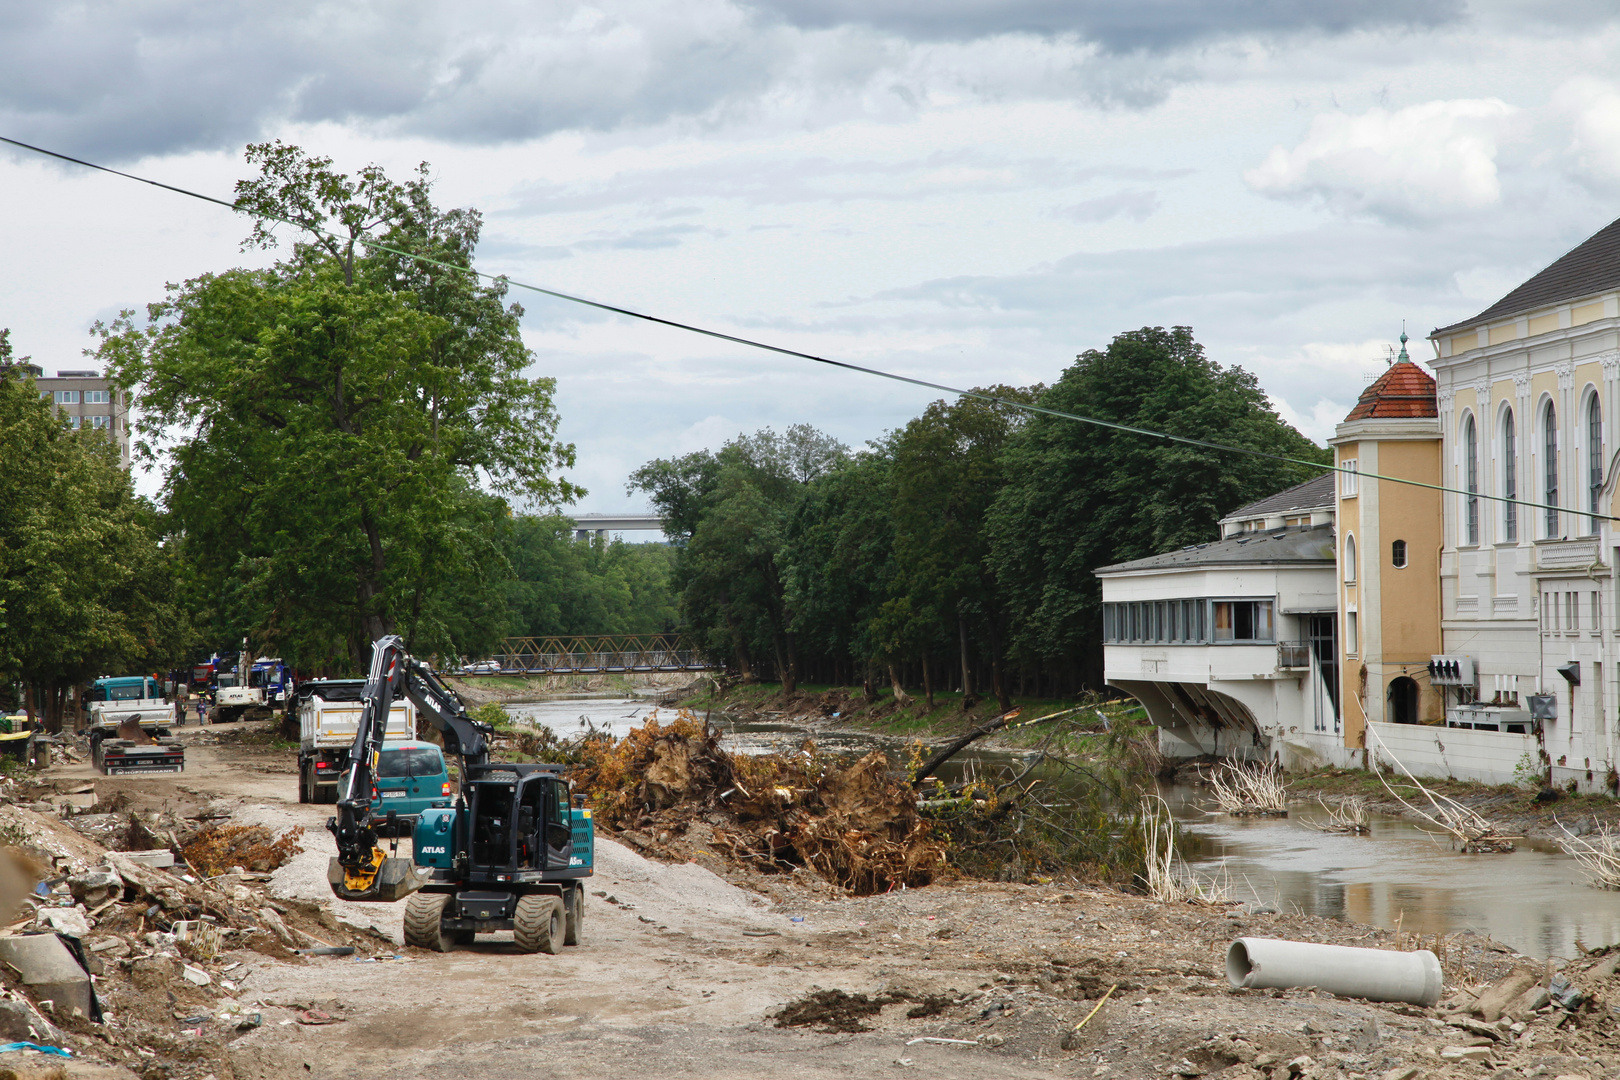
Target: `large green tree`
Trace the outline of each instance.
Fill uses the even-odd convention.
[[[282,230],[294,233],[290,256],[263,270],[238,269],[189,280],[149,307],[143,324],[128,314],[102,330],[101,355],[141,415],[139,454],[168,462],[164,497],[195,588],[189,599],[212,616],[215,641],[248,634],[257,652],[273,649],[304,665],[362,656],[370,639],[398,630],[417,651],[457,652],[489,633],[488,620],[467,619],[456,605],[491,602],[491,596],[464,596],[466,583],[510,576],[496,533],[510,516],[503,499],[516,496],[540,507],[560,505],[581,492],[558,474],[573,463],[573,447],[558,441],[553,380],[524,374],[533,359],[519,335],[520,307],[506,303],[504,282],[483,283],[470,269],[481,226],[477,212],[436,208],[425,167],[401,184],[373,165],[351,177],[294,147],[273,142],[248,148],[259,175],[238,185],[238,206],[256,219],[249,244],[273,245]]]
[[[886,607],[891,654],[926,660],[945,641],[954,639],[965,703],[973,697],[974,656],[981,655],[989,662],[993,690],[1003,708],[1011,708],[1004,663],[1008,630],[1006,609],[990,567],[986,516],[1005,480],[1002,462],[1003,447],[1027,415],[1008,406],[965,396],[955,402],[935,401],[894,438],[893,507],[897,585],[895,601]],[[1006,401],[1032,402],[1040,390],[997,386],[984,391]]]
[[[33,689],[34,706],[57,725],[70,687],[100,675],[150,671],[173,663],[186,644],[187,623],[173,601],[175,561],[162,542],[162,523],[154,507],[136,495],[113,440],[97,429],[70,430],[7,352],[0,355],[0,684],[21,683]]]
[[[574,539],[572,522],[563,517],[526,515],[515,518],[507,551],[514,577],[505,584],[511,633],[522,636],[597,634],[641,634],[671,632],[678,627],[678,602],[671,583],[675,550],[661,543],[587,542]]]
[[[988,518],[989,565],[1012,616],[1012,645],[1023,659],[1068,674],[1067,684],[1096,685],[1101,679],[1100,585],[1092,572],[1099,567],[1211,540],[1221,517],[1236,507],[1317,475],[1317,469],[1244,454],[1206,449],[1035,414],[1010,439],[1001,462],[1002,483]],[[1067,412],[1327,465],[1330,456],[1279,417],[1251,373],[1211,361],[1186,327],[1142,329],[1118,335],[1105,350],[1086,351],[1039,400],[1042,405]]]
[[[789,691],[799,678],[797,631],[783,558],[787,525],[809,486],[848,456],[844,445],[806,425],[797,425],[780,434],[768,429],[729,441],[718,451],[652,461],[631,475],[629,490],[645,492],[667,520],[666,533],[678,545],[676,583],[681,592],[682,614],[711,654],[728,659],[748,679],[766,658]]]

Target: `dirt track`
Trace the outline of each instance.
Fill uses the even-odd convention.
[[[1429,1075],[1481,1075],[1478,1064],[1441,1065],[1437,1049],[1469,1041],[1433,1011],[1340,1000],[1303,990],[1279,994],[1230,991],[1219,968],[1227,943],[1240,934],[1372,945],[1392,943],[1391,934],[1338,923],[1222,907],[1165,906],[1105,889],[978,883],[948,884],[858,900],[780,876],[748,878],[715,863],[747,890],[696,864],[664,865],[600,836],[583,946],[552,956],[519,954],[497,939],[445,955],[400,949],[400,959],[318,958],[290,964],[247,952],[237,997],[264,1010],[265,1024],[230,1043],[229,1061],[238,1077],[603,1077],[836,1077],[892,1071],[951,1077],[1148,1077],[1219,1072],[1235,1080],[1289,1080],[1288,1061],[1308,1054],[1307,1076],[1375,1076],[1409,1061]],[[297,804],[291,752],[213,741],[191,727],[187,772],[180,776],[96,779],[99,794],[122,790],[142,805],[231,799],[239,822],[305,825],[306,853],[274,875],[273,892],[330,902],[337,917],[398,937],[403,905],[352,905],[331,899],[323,881],[332,840],[322,825],[331,808]],[[1617,1055],[1606,1031],[1533,1031],[1496,1057],[1526,1074],[1620,1076],[1617,1067],[1581,1058]],[[774,1013],[819,988],[905,998],[871,1015],[830,1015],[825,1026],[859,1031],[776,1027]],[[1448,943],[1448,981],[1501,974],[1515,961],[1505,948],[1464,936]],[[1117,990],[1069,1051],[1063,1037],[1115,983]],[[294,1024],[295,1011],[314,1005],[342,1019],[319,1028]],[[52,777],[91,779],[88,766],[57,766]],[[914,1043],[920,1037],[969,1040],[975,1045]],[[169,1075],[195,1074],[178,1061]]]

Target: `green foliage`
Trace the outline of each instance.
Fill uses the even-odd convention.
[[[514,577],[503,586],[510,633],[521,636],[656,633],[675,630],[679,615],[671,581],[676,551],[666,544],[587,543],[574,540],[571,521],[560,517],[525,516],[514,519],[505,551]]]
[[[839,466],[848,457],[845,446],[805,425],[796,425],[780,436],[769,429],[726,442],[718,453],[702,452],[671,460],[654,460],[632,474],[628,489],[644,491],[667,518],[666,533],[678,543],[675,583],[681,591],[681,612],[711,654],[725,658],[750,678],[758,658],[769,657],[790,690],[797,675],[797,631],[782,556],[787,526],[809,485]]]
[[[1529,789],[1540,790],[1546,782],[1546,771],[1537,755],[1527,750],[1521,756],[1514,768],[1514,786]]]
[[[573,463],[573,446],[557,442],[552,380],[523,374],[533,359],[519,336],[520,307],[505,304],[505,283],[482,284],[477,276],[366,248],[367,236],[469,268],[481,226],[476,212],[435,208],[425,168],[401,185],[373,166],[350,178],[334,171],[330,162],[276,142],[248,148],[261,176],[238,185],[239,202],[257,221],[249,242],[270,246],[279,220],[303,229],[290,257],[267,269],[208,274],[173,287],[139,325],[129,313],[101,330],[101,355],[120,384],[134,391],[144,458],[172,462],[163,493],[187,570],[184,582],[190,603],[211,613],[213,641],[233,640],[246,632],[259,653],[274,651],[305,667],[363,655],[368,641],[398,629],[417,652],[477,652],[504,630],[498,583],[509,575],[501,544],[511,516],[503,496],[523,496],[542,508],[569,500],[580,491],[554,472]]]
[[[990,564],[1012,614],[1014,651],[1027,661],[1046,663],[1081,662],[1084,682],[1100,680],[1101,592],[1094,569],[1213,539],[1222,514],[1311,477],[1313,469],[1246,455],[1202,449],[1036,414],[1011,439],[1001,462],[1006,478],[989,516]],[[1224,368],[1207,358],[1188,328],[1146,328],[1117,336],[1105,351],[1086,351],[1039,400],[1045,407],[1326,464],[1330,456],[1278,417],[1252,375],[1238,368]]]
[[[468,716],[474,721],[487,724],[498,731],[510,730],[512,724],[510,716],[504,707],[497,703],[491,702],[486,702],[469,711]]]
[[[64,687],[109,672],[122,673],[166,667],[184,646],[188,626],[173,604],[174,558],[162,543],[162,521],[151,505],[136,496],[113,441],[94,429],[71,431],[52,411],[30,379],[0,373],[0,681],[20,680],[43,688]]]
[[[790,691],[801,677],[866,680],[882,671],[892,683],[993,691],[1002,705],[1011,701],[1013,669],[1048,677],[1070,690],[1101,682],[1100,588],[1093,572],[1102,566],[1214,538],[1221,515],[1311,477],[1312,467],[1170,443],[971,399],[935,403],[904,427],[856,455],[807,427],[740,437],[720,448],[648,463],[630,479],[666,517],[676,548],[675,580],[683,616],[707,650],[747,680],[773,670]],[[1326,464],[1329,455],[1277,417],[1251,374],[1209,361],[1187,328],[1146,328],[1118,336],[1106,350],[1086,352],[1052,388],[991,387],[996,397]]]

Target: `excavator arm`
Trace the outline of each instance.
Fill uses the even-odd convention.
[[[393,702],[402,695],[412,701],[425,719],[441,733],[446,752],[462,758],[461,776],[466,777],[468,766],[486,764],[492,728],[470,718],[458,697],[434,675],[429,667],[406,653],[402,639],[392,634],[374,641],[370,670],[362,695],[362,708],[345,775],[340,782],[336,816],[327,821],[337,842],[338,854],[329,867],[329,882],[336,896],[353,901],[396,901],[420,889],[427,879],[408,858],[387,857],[377,843],[374,813],[375,775]]]

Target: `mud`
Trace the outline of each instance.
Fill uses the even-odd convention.
[[[249,1078],[489,1077],[832,1078],[914,1071],[942,1077],[1087,1077],[1099,1080],[1215,1076],[1236,1080],[1377,1078],[1412,1067],[1423,1077],[1477,1078],[1492,1070],[1522,1077],[1620,1078],[1613,1004],[1620,1004],[1620,980],[1593,971],[1597,957],[1533,962],[1486,938],[1466,933],[1422,941],[1442,955],[1448,988],[1481,987],[1528,965],[1542,982],[1561,972],[1587,993],[1576,1012],[1551,1005],[1482,1036],[1464,993],[1435,1010],[1339,999],[1309,991],[1236,991],[1227,986],[1221,963],[1232,937],[1250,935],[1386,948],[1414,948],[1412,936],[1238,905],[1170,905],[1086,883],[939,883],[854,898],[809,870],[754,873],[711,855],[672,864],[644,857],[607,834],[599,838],[582,946],[551,956],[518,954],[505,933],[441,956],[396,947],[402,905],[349,905],[323,895],[329,808],[298,805],[292,772],[272,771],[274,756],[232,741],[196,745],[181,776],[95,778],[80,766],[57,766],[47,778],[63,787],[92,781],[100,798],[123,794],[133,811],[205,812],[230,825],[305,826],[304,851],[267,878],[243,884],[313,936],[358,944],[356,956],[278,959],[232,944],[204,963],[211,983],[199,988],[168,968],[136,958],[109,956],[101,983],[113,1020],[102,1033],[79,1021],[67,1035],[82,1056],[72,1066],[117,1065],[119,1076]],[[1441,1055],[1479,1039],[1488,1066]],[[777,1027],[794,1003],[817,1023]],[[863,1030],[818,1031],[849,1012]]]

